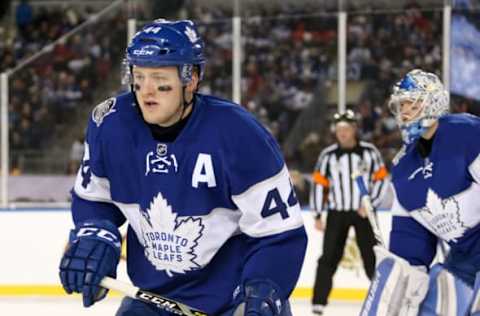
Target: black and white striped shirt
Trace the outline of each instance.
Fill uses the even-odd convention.
[[[373,144],[360,141],[355,148],[346,150],[341,148],[338,144],[334,144],[324,149],[319,156],[313,175],[313,183],[310,196],[310,207],[315,211],[320,212],[324,209],[343,211],[355,211],[359,209],[361,204],[361,199],[360,194],[355,182],[351,176],[353,172],[361,171],[364,175],[364,178],[369,190],[372,203],[374,207],[378,206],[382,196],[386,191],[388,184],[388,173],[378,150]]]

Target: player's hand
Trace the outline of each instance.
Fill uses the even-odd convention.
[[[243,302],[238,306],[233,315],[236,316],[277,316],[281,315],[282,309],[282,301],[279,296],[279,292],[276,285],[272,282],[268,280],[252,280],[245,283],[244,289],[241,289],[239,295],[242,300],[243,297]]]
[[[317,229],[319,231],[323,231],[325,230],[325,226],[324,222],[321,218],[317,218],[316,220],[315,218],[315,222],[314,226],[316,230]]]
[[[84,306],[89,307],[106,296],[107,290],[99,286],[100,281],[106,276],[116,277],[116,268],[119,262],[121,245],[121,236],[116,226],[112,223],[108,221],[92,221],[79,224],[75,229],[70,232],[70,240],[67,248],[60,262],[60,276],[61,282],[65,290],[69,294],[75,292],[82,293]]]
[[[367,218],[367,213],[366,209],[362,206],[357,210],[358,215],[362,218]]]

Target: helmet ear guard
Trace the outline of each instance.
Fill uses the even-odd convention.
[[[192,64],[183,64],[185,65],[178,66],[178,70],[180,78],[181,81],[183,85],[186,85],[192,81],[193,73],[193,68],[194,68]]]

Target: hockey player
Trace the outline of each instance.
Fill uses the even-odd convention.
[[[297,281],[303,261],[307,241],[299,206],[289,178],[289,174],[277,143],[252,115],[236,104],[196,92],[205,67],[204,45],[193,22],[188,20],[176,21],[156,20],[136,34],[127,49],[126,57],[131,77],[132,91],[107,100],[94,109],[87,129],[85,154],[72,194],[72,212],[75,228],[71,231],[69,245],[60,263],[60,279],[67,293],[82,293],[84,306],[88,307],[104,297],[106,291],[98,286],[103,276],[115,276],[120,254],[121,239],[118,227],[128,220],[127,247],[127,269],[132,283],[141,288],[181,302],[214,315],[291,315],[288,298]],[[170,315],[139,301],[125,297],[116,315]]]
[[[467,114],[449,114],[449,95],[436,75],[419,70],[413,70],[396,84],[389,103],[401,130],[405,145],[395,159],[392,174],[394,193],[389,251],[379,247],[375,248],[378,263],[375,277],[360,315],[468,315],[476,309],[475,304],[470,304],[476,274],[480,269],[480,205],[477,201],[480,191],[480,118]],[[449,243],[450,251],[443,264],[430,266],[435,255],[438,241]]]

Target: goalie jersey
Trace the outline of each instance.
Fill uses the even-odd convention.
[[[298,279],[306,247],[306,236],[299,206],[283,159],[276,141],[249,113],[239,106],[213,97],[197,94],[191,117],[173,142],[160,142],[156,140],[139,112],[132,93],[127,93],[101,103],[93,110],[87,131],[84,157],[73,191],[72,212],[75,223],[93,219],[107,219],[119,226],[128,220],[127,245],[127,265],[129,277],[136,286],[154,292],[217,315],[231,307],[233,292],[237,286],[250,279],[270,279],[278,285],[284,298],[288,297]]]
[[[400,152],[391,173],[395,196],[392,211],[393,220],[390,241],[390,248],[392,252],[408,260],[411,264],[429,266],[435,256],[438,239],[448,242],[453,251],[470,262],[473,275],[480,266],[480,179],[480,118],[467,114],[450,114],[441,117],[431,145],[431,152],[425,157],[420,156],[417,143],[409,145]]]

